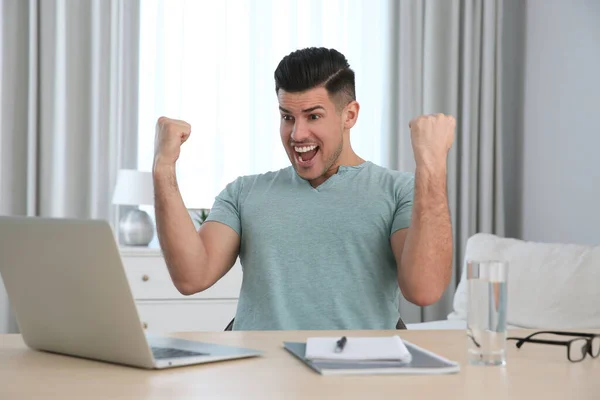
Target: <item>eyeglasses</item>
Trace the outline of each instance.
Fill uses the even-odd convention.
[[[526,342],[535,343],[567,346],[567,356],[570,362],[581,362],[588,354],[593,358],[600,356],[600,334],[570,332],[548,331],[538,331],[524,338],[512,337],[506,338],[509,340],[517,340],[516,347],[519,348]],[[575,338],[565,341],[538,339],[533,339],[533,337],[542,334],[550,334],[564,336],[574,336]]]

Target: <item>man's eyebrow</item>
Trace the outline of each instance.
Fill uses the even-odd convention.
[[[320,105],[315,105],[317,106],[311,107],[302,111],[304,113],[309,113],[318,109],[326,110],[325,109],[324,107]]]
[[[304,113],[309,113],[318,109],[320,109],[325,111],[325,108],[321,105],[317,105],[301,111]],[[280,106],[279,107],[280,111],[284,112],[285,113],[291,114],[291,111],[288,110]]]

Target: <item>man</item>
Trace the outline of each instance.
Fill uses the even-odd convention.
[[[355,99],[354,74],[345,57],[337,51],[321,48],[308,48],[291,53],[281,61],[275,72],[275,83],[281,119],[280,132],[283,146],[292,165],[282,170],[241,177],[232,182],[218,195],[206,221],[197,233],[177,187],[175,165],[182,145],[191,134],[191,126],[185,122],[161,117],[157,124],[155,157],[153,169],[158,237],[174,284],[181,293],[189,295],[207,289],[228,272],[239,255],[243,270],[243,281],[233,330],[312,329],[394,329],[398,320],[399,288],[407,300],[422,307],[437,302],[449,282],[451,273],[452,239],[446,188],[446,160],[454,137],[455,119],[441,114],[419,117],[409,123],[416,164],[415,174],[385,169],[359,157],[350,146],[350,131],[359,116],[359,105]]]

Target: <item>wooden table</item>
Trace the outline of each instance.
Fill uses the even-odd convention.
[[[0,399],[146,399],[262,399],[315,398],[408,399],[546,399],[600,399],[600,358],[594,359],[589,358],[579,363],[572,363],[566,360],[566,347],[530,344],[516,350],[513,340],[508,343],[507,365],[503,367],[483,367],[471,366],[466,363],[466,351],[465,332],[461,330],[445,331],[438,330],[422,331],[412,330],[399,333],[403,338],[461,363],[461,373],[449,375],[411,376],[405,375],[383,376],[320,376],[282,349],[282,341],[301,341],[310,336],[332,335],[337,336],[374,336],[395,334],[399,331],[322,332],[296,331],[190,333],[173,334],[184,338],[260,349],[266,352],[262,357],[156,371],[145,370],[29,350],[22,341],[20,335],[0,335]],[[525,335],[530,331],[511,331],[510,335]]]

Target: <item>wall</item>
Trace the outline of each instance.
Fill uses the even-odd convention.
[[[600,13],[600,2],[593,0],[568,1],[552,0],[548,1],[530,1],[526,3],[525,45],[523,131],[521,152],[522,160],[522,182],[515,182],[521,187],[520,209],[511,210],[520,216],[520,235],[527,240],[589,244],[600,244]]]

